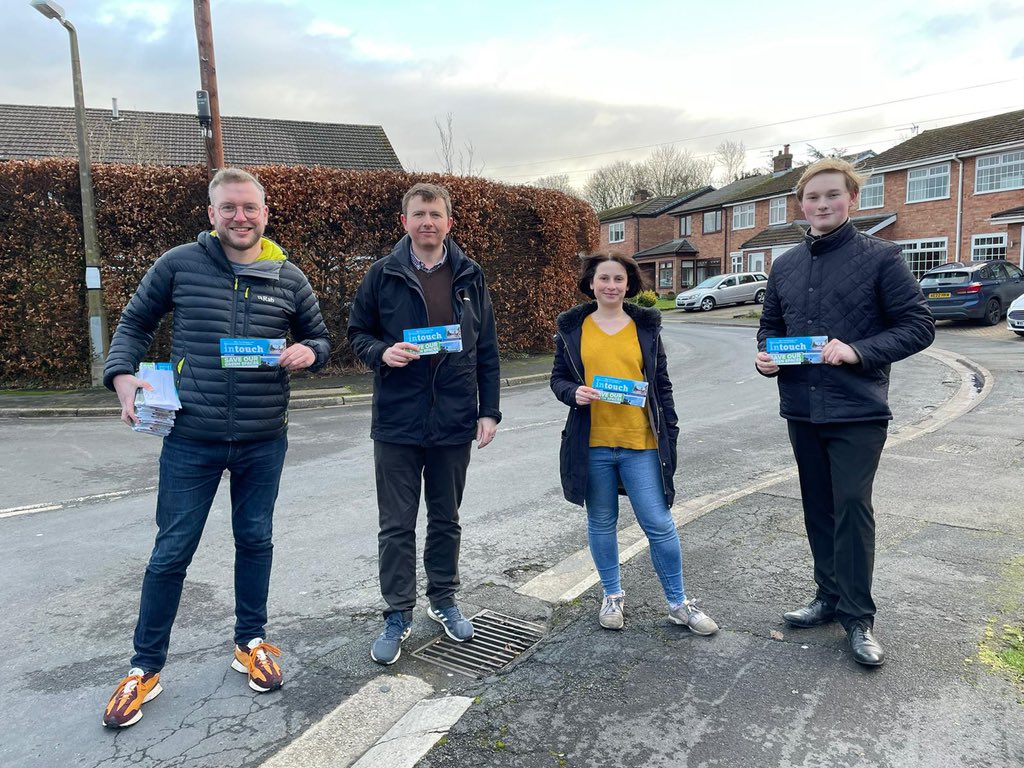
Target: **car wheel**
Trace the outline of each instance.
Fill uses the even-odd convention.
[[[763,289],[757,291],[756,295],[754,300],[756,304],[763,304],[765,299],[766,291]]]
[[[714,309],[716,305],[715,301],[712,297],[708,296],[701,300],[700,307],[702,311],[710,311]]]
[[[1024,337],[1024,331],[1014,331],[1015,334],[1019,336]]]
[[[997,298],[990,298],[986,305],[985,312],[981,320],[981,324],[987,326],[993,326],[997,324],[1002,317],[1002,308],[1001,304]]]

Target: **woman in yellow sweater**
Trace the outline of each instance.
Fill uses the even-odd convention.
[[[550,386],[557,397],[571,408],[562,437],[560,464],[563,492],[568,501],[584,506],[588,517],[588,543],[605,592],[598,618],[602,628],[622,629],[624,594],[621,586],[617,532],[619,487],[625,488],[638,522],[649,540],[652,561],[668,602],[670,620],[698,634],[711,635],[719,626],[687,599],[684,588],[680,542],[670,510],[675,494],[673,480],[676,464],[677,419],[661,336],[661,312],[624,302],[642,290],[640,270],[632,257],[600,254],[586,257],[578,284],[579,290],[593,300],[561,314],[557,320],[556,351]]]

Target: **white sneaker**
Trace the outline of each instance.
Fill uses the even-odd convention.
[[[599,622],[600,626],[606,629],[617,630],[622,629],[624,622],[623,603],[624,599],[624,595],[618,595],[616,596],[605,596],[602,603],[599,614]]]
[[[707,636],[716,633],[719,629],[717,623],[696,607],[696,601],[687,600],[676,608],[669,611],[669,618],[673,623],[686,626],[695,634]]]

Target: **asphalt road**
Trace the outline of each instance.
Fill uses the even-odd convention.
[[[131,433],[115,420],[53,419],[0,423],[2,509],[39,505],[40,511],[0,518],[0,562],[5,598],[0,623],[6,661],[0,668],[0,717],[8,728],[0,746],[0,766],[256,766],[374,680],[405,674],[422,679],[438,693],[478,689],[436,667],[406,657],[386,672],[369,660],[368,648],[380,625],[376,572],[376,527],[368,407],[293,412],[288,455],[276,517],[276,559],[270,606],[270,640],[283,646],[287,684],[282,692],[254,698],[240,675],[229,670],[232,615],[232,554],[226,493],[219,495],[188,579],[163,681],[167,691],[148,706],[141,724],[114,735],[98,725],[109,692],[127,667],[141,576],[152,541],[158,440]],[[558,436],[566,411],[542,384],[503,390],[503,424],[494,445],[474,454],[463,510],[462,599],[468,609],[489,608],[546,624],[585,619],[516,593],[515,589],[586,545],[583,514],[562,500],[557,477]],[[792,464],[773,383],[758,377],[752,366],[753,328],[673,324],[670,318],[665,336],[681,419],[679,497],[685,499],[741,488]],[[958,382],[935,359],[919,356],[896,366],[892,398],[898,425],[918,422],[952,394]],[[989,410],[1005,432],[1020,413],[1018,357],[1024,348],[1007,339],[948,332],[941,338],[963,353],[984,356],[1000,382]],[[437,634],[435,625],[418,615],[409,649]],[[378,706],[362,715],[370,728],[399,716]]]

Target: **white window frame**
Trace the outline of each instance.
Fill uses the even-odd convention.
[[[972,235],[971,248],[971,261],[986,261],[992,259],[1007,259],[1008,242],[1007,233],[989,233]]]
[[[906,203],[910,204],[950,198],[950,163],[946,162],[921,168],[909,169],[907,173],[907,184]],[[930,190],[933,179],[940,179],[945,175],[945,188],[943,193],[937,194]],[[912,190],[918,190],[923,194],[930,194],[930,196],[912,197]]]
[[[689,215],[680,217],[679,234],[680,237],[687,237],[692,235],[692,217]]]
[[[734,252],[730,254],[730,273],[737,273],[744,272],[743,265],[744,256],[743,252]]]
[[[658,262],[658,273],[657,277],[659,290],[670,290],[674,289],[674,280],[675,276],[674,263],[672,260]],[[667,273],[669,283],[665,284],[664,278]]]
[[[762,251],[752,253],[748,254],[748,272],[764,272],[766,253]]]
[[[620,243],[625,241],[625,222],[623,221],[617,222],[609,223],[608,228],[608,243],[613,244]]]
[[[784,196],[770,199],[769,204],[769,225],[785,224],[787,220],[787,198]]]
[[[916,279],[920,279],[923,274],[931,268],[947,263],[949,256],[947,237],[938,237],[917,240],[895,241],[904,248],[902,254]]]
[[[1024,150],[1015,151],[978,157],[975,166],[975,194],[985,194],[995,192],[1020,189],[1024,189]]]
[[[739,205],[732,207],[732,229],[737,230],[754,228],[755,224],[755,203],[749,203],[747,204]]]
[[[857,205],[858,210],[862,210],[880,208],[884,206],[884,174],[877,174],[870,177],[861,187]],[[870,192],[870,198],[864,193]]]
[[[708,211],[703,214],[702,229],[702,233],[705,234],[716,233],[722,231],[723,227],[722,216],[722,211],[720,210]],[[715,223],[717,223],[717,228],[713,229],[707,229],[708,216],[713,217]]]

